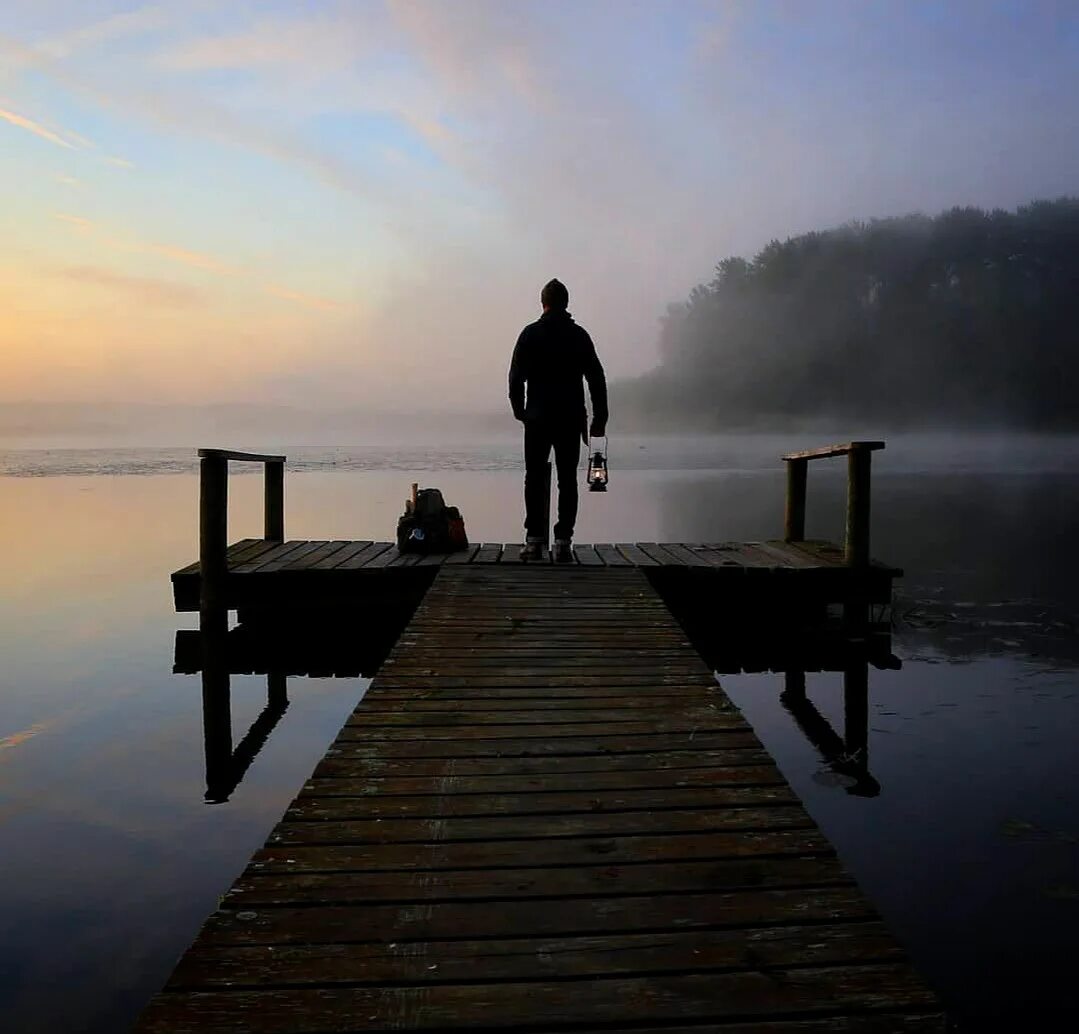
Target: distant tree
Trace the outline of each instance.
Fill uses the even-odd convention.
[[[719,427],[808,418],[872,419],[883,424],[986,424],[1046,428],[1079,428],[1079,197],[1024,204],[1014,212],[957,206],[933,218],[921,215],[857,222],[768,244],[750,261],[732,255],[717,262],[712,279],[693,288],[685,302],[670,305],[660,322],[661,367],[629,388],[626,394],[642,412]]]

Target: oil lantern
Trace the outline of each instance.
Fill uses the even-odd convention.
[[[606,439],[604,439],[604,446],[601,450],[597,445],[593,450],[590,446],[590,455],[587,474],[587,483],[590,492],[606,492],[609,479],[606,451]]]

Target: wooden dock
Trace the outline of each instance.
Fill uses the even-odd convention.
[[[284,539],[284,457],[202,450],[200,560],[172,575],[177,610],[200,610],[200,631],[178,634],[176,671],[202,672],[208,801],[226,800],[287,708],[286,673],[376,670],[371,687],[267,841],[234,884],[136,1025],[141,1034],[324,1034],[357,1031],[695,1032],[816,1034],[942,1031],[945,1021],[937,1003],[712,673],[715,666],[782,662],[787,675],[783,704],[854,793],[870,797],[881,789],[868,770],[867,664],[876,663],[869,607],[890,602],[894,570],[869,555],[869,466],[878,442],[855,442],[786,456],[788,483],[783,540],[740,543],[621,543],[578,545],[573,564],[521,563],[518,544],[486,543],[445,555],[402,554],[389,542]],[[807,462],[838,456],[849,461],[847,528],[843,547],[804,538]],[[227,545],[227,470],[232,459],[265,464],[265,537]],[[229,672],[267,672],[267,706],[235,747],[230,723]],[[842,737],[804,695],[806,662],[842,665],[845,707]],[[830,604],[843,605],[845,645],[791,636],[778,651],[759,649],[761,629],[814,628]],[[313,653],[288,632],[302,623],[309,629],[349,628],[350,649],[338,650],[339,633],[324,631]],[[701,646],[701,615],[733,643]],[[230,608],[242,622],[229,632]]]
[[[727,698],[639,566],[444,564],[367,693],[271,836],[230,890],[135,1028],[143,1034],[231,1032],[262,1034],[403,1030],[644,1031],[808,1034],[943,1031],[941,1010],[740,714]]]
[[[526,565],[519,559],[520,543],[475,543],[463,551],[446,554],[401,553],[391,542],[243,539],[228,548],[221,592],[224,605],[231,609],[308,601],[328,602],[365,591],[382,592],[390,588],[427,587],[439,567],[553,567],[549,559]],[[874,561],[856,570],[846,564],[842,548],[825,541],[773,542],[576,544],[574,567],[608,569],[640,568],[662,578],[682,577],[692,582],[707,578],[709,587],[744,599],[771,589],[791,600],[793,595],[826,603],[843,603],[856,596],[871,604],[886,604],[891,600],[892,582],[902,571]],[[197,561],[171,575],[177,611],[199,611],[202,582]]]

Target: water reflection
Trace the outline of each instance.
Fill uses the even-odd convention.
[[[315,610],[244,611],[244,621],[229,630],[226,614],[202,614],[200,630],[178,630],[175,640],[174,673],[201,676],[206,802],[227,803],[289,707],[288,676],[315,678],[373,678],[407,624],[424,593],[421,589],[399,595],[391,607],[380,597],[378,609],[360,606]],[[869,769],[869,667],[898,670],[902,663],[891,653],[891,638],[886,629],[852,636],[840,625],[794,624],[769,629],[767,636],[744,627],[733,637],[699,612],[697,594],[682,598],[668,586],[663,594],[701,656],[719,674],[773,671],[785,676],[780,703],[824,763],[833,783],[855,797],[877,797],[882,788]],[[231,675],[265,675],[266,703],[239,740],[235,740],[231,702]],[[838,732],[806,694],[806,672],[841,672],[843,681],[843,722]]]
[[[319,678],[373,677],[406,625],[422,595],[422,590],[380,595],[377,608],[373,604],[298,611],[245,609],[242,622],[230,630],[226,612],[202,613],[198,630],[176,631],[173,673],[201,676],[206,803],[227,803],[289,708],[288,676]],[[237,743],[234,737],[231,688],[231,675],[265,674],[267,702]]]

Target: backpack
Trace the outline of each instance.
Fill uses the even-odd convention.
[[[404,553],[447,553],[467,548],[468,542],[463,519],[457,507],[447,506],[439,489],[422,489],[415,493],[415,502],[411,499],[406,502],[405,512],[399,519],[397,527],[397,548]]]

